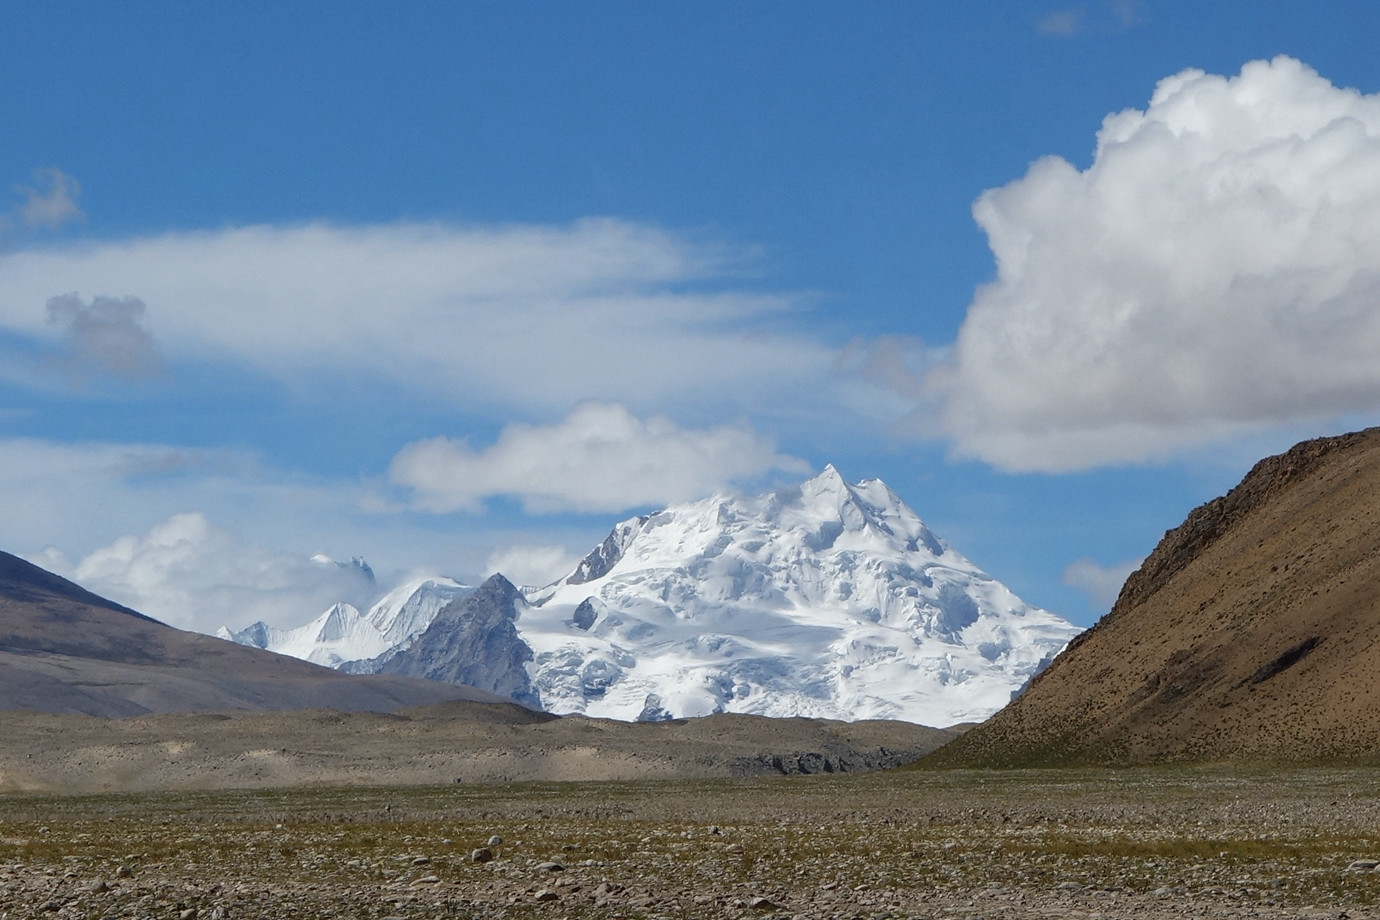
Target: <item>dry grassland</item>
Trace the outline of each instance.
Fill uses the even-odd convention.
[[[1379,918],[1380,874],[1348,866],[1380,855],[1380,771],[1185,769],[912,772],[707,781],[305,789],[76,796],[11,795],[0,800],[0,918],[410,918],[912,918]],[[494,859],[476,862],[473,851],[487,845]]]

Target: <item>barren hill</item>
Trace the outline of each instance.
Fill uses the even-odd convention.
[[[278,710],[312,708],[383,711],[456,699],[497,702],[503,699],[470,688],[398,677],[355,677],[297,660],[168,626],[91,593],[70,582],[11,555],[0,552],[0,709],[110,716],[217,709]]]
[[[1020,697],[988,721],[923,762],[934,765],[1023,765],[1073,763],[1139,763],[1174,760],[1380,761],[1380,719],[1375,718],[1374,701],[1380,698],[1380,428],[1307,442],[1257,464],[1236,489],[1194,510],[1180,527],[1168,532],[1144,565],[1127,580],[1112,611],[1079,638]]]

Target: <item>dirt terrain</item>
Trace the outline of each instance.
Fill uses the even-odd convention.
[[[1380,875],[1360,860],[1380,858],[1380,775],[1373,771],[1300,770],[1246,773],[1204,768],[1112,771],[917,772],[684,782],[469,785],[65,797],[12,795],[0,798],[0,918],[153,918],[254,920],[258,918],[699,918],[792,917],[810,920],[905,918],[1100,918],[1114,920],[1265,918],[1379,918]]]
[[[1138,572],[1129,577],[1113,610],[1065,651],[1022,697],[937,756],[950,765],[1133,764],[1174,760],[1380,763],[1380,722],[1373,718],[1374,701],[1380,697],[1380,428],[1362,432],[1305,442],[1283,454],[1262,460],[1233,491],[1194,510],[1180,527],[1168,533]]]
[[[668,779],[868,771],[908,763],[950,741],[957,733],[900,722],[839,722],[730,715],[657,723],[630,723],[574,717],[559,718],[510,703],[492,704],[459,701],[387,713],[321,711],[176,713],[113,719],[67,714],[0,712],[0,793],[33,791],[80,792],[296,787],[321,784],[402,785],[593,779]]]

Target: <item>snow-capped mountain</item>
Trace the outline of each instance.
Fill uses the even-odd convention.
[[[1045,658],[1060,649],[1080,630],[1053,614],[1029,606],[938,538],[880,479],[849,485],[832,466],[802,485],[754,497],[717,497],[622,522],[568,577],[531,594],[515,625],[533,652],[532,681],[545,709],[621,718],[700,715],[718,711],[850,719],[899,718],[938,726],[982,719],[1003,706]]]
[[[846,719],[899,718],[939,726],[985,718],[1005,704],[1039,666],[1080,630],[1047,611],[1030,607],[938,538],[878,479],[849,485],[832,466],[802,485],[754,497],[720,496],[624,521],[564,579],[522,595],[499,575],[442,613],[408,648],[391,650],[360,668],[467,682],[557,711],[632,720],[693,716],[723,711]]]
[[[390,650],[406,648],[413,638],[427,628],[440,610],[472,590],[451,579],[437,577],[413,580],[388,593],[364,614],[351,604],[339,602],[306,625],[287,629],[271,627],[261,621],[235,632],[223,626],[216,634],[222,638],[332,667],[354,670],[350,663],[375,658]]]

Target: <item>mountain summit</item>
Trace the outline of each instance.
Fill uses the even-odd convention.
[[[980,719],[999,709],[1039,666],[1079,631],[1052,613],[1030,607],[936,536],[883,482],[875,479],[849,484],[832,465],[801,485],[752,497],[718,496],[624,521],[565,578],[529,593],[515,624],[533,652],[532,683],[546,709],[628,719],[692,716],[722,711],[843,719],[894,718],[938,726]]]

